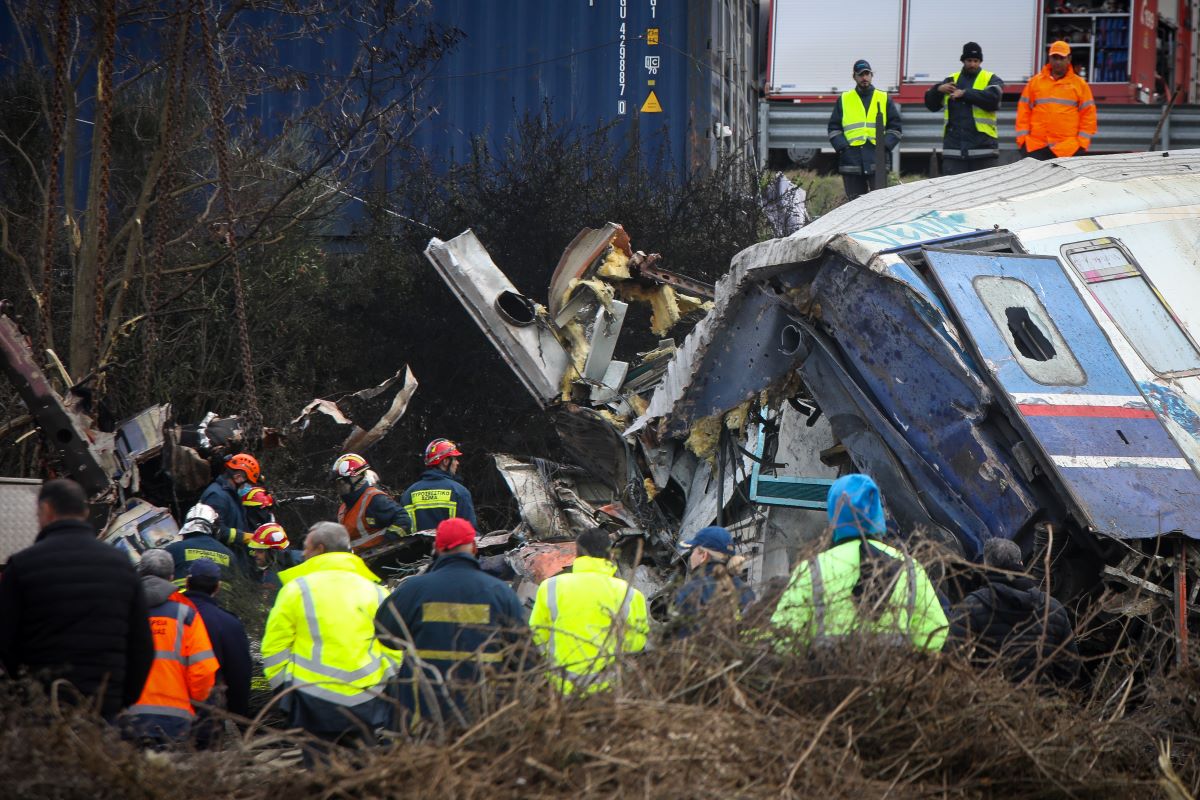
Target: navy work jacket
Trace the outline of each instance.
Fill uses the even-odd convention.
[[[481,571],[478,560],[469,554],[453,553],[439,556],[427,573],[405,580],[381,605],[376,616],[376,632],[385,646],[406,651],[397,679],[398,698],[405,708],[415,712],[415,721],[429,715],[429,694],[437,698],[444,720],[450,722],[450,701],[463,708],[462,691],[479,679],[479,664],[502,666],[501,650],[522,638],[527,626],[525,610],[507,583]],[[414,670],[413,650],[422,662],[422,670]]]

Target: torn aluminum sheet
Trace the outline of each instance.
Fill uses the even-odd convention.
[[[473,232],[469,230],[447,242],[432,238],[424,253],[458,299],[540,405],[546,407],[558,399],[564,375],[572,366],[571,357],[550,328],[543,309],[531,300],[521,295],[494,263]]]
[[[531,463],[524,462],[504,454],[494,454],[494,462],[517,502],[521,517],[535,539],[573,539],[581,530],[598,525],[596,507],[612,500],[611,492],[602,487],[591,485],[583,471],[539,459]],[[597,488],[602,493],[597,498]],[[597,499],[603,502],[592,503]]]
[[[601,266],[601,258],[610,247],[627,259],[633,256],[629,238],[621,225],[609,222],[599,229],[584,228],[565,249],[551,277],[547,304],[551,315],[557,318],[568,301],[568,295],[576,283],[590,278]]]
[[[364,451],[385,436],[403,415],[418,386],[410,367],[406,366],[379,385],[353,393],[337,401],[318,398],[310,402],[287,426],[288,431],[306,431],[312,423],[317,413],[340,425],[353,425],[352,429],[340,447],[344,451]],[[380,408],[390,392],[393,396],[381,413]]]

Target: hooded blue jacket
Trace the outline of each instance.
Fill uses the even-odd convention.
[[[882,539],[887,534],[886,521],[878,488],[871,478],[862,474],[850,474],[836,480],[830,488],[827,501],[827,514],[833,529],[832,540],[835,545],[845,541],[863,536]]]

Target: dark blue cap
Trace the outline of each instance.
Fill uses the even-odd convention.
[[[733,538],[727,529],[717,526],[709,526],[698,531],[691,540],[685,543],[688,548],[702,547],[709,550],[726,555],[734,555]]]
[[[855,62],[853,68],[853,74],[856,75],[864,71],[872,71],[872,67],[868,61],[864,59],[860,59]]]
[[[211,578],[220,579],[221,575],[220,567],[213,561],[207,558],[203,558],[191,562],[188,573],[189,577]]]

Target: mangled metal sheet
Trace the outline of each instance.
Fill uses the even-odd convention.
[[[590,278],[601,265],[600,259],[611,246],[626,258],[633,257],[630,241],[622,226],[609,222],[599,229],[584,228],[565,249],[551,277],[547,304],[551,315],[557,319],[567,303],[574,284]]]
[[[542,308],[518,292],[492,260],[473,232],[467,231],[447,242],[432,238],[425,251],[426,256],[458,299],[540,405],[545,408],[559,397],[564,375],[572,365],[571,357],[551,330]]]
[[[581,531],[598,525],[597,507],[580,496],[582,488],[577,480],[584,475],[580,471],[572,471],[554,463],[542,460],[524,462],[504,454],[494,454],[494,462],[517,502],[522,520],[536,539],[574,539]]]
[[[366,450],[385,436],[404,414],[411,399],[418,387],[418,383],[410,368],[406,366],[379,385],[353,393],[337,401],[318,398],[310,402],[288,425],[288,431],[302,432],[308,429],[318,414],[340,425],[353,426],[340,448],[344,451],[359,451]]]
[[[35,418],[47,445],[55,452],[67,475],[79,482],[91,497],[108,491],[112,485],[112,474],[119,469],[112,446],[112,435],[99,437],[88,419],[65,401],[52,386],[37,363],[26,339],[13,319],[0,312],[0,364],[31,415]]]

